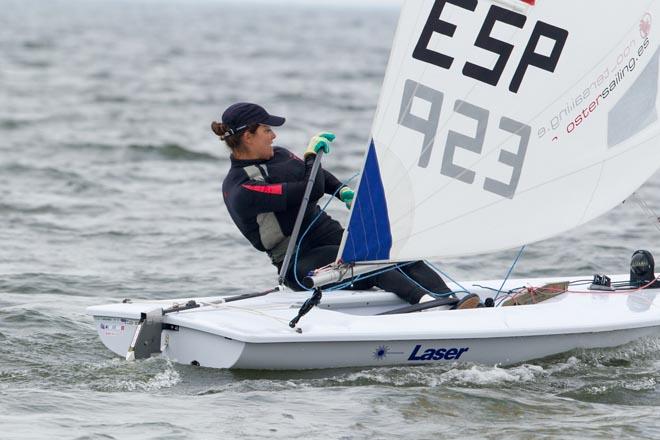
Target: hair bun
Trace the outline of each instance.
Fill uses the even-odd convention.
[[[223,129],[223,124],[213,121],[211,125],[212,130],[218,137],[219,135],[221,138],[225,131]]]

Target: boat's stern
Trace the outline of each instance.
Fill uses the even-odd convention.
[[[231,368],[237,363],[245,347],[245,343],[234,339],[181,325],[175,314],[162,316],[162,310],[175,303],[175,301],[170,304],[156,303],[123,303],[89,307],[86,314],[93,316],[96,328],[102,342],[110,350],[123,358],[131,358],[130,352],[143,354],[140,358],[160,353],[162,357],[178,363],[217,368]],[[150,347],[141,347],[147,340]],[[135,338],[138,331],[143,335],[139,338]],[[151,319],[157,315],[160,319]]]
[[[118,355],[125,357],[127,354],[144,310],[143,303],[141,308],[134,304],[109,304],[111,305],[95,306],[86,309],[87,314],[93,316],[95,322],[95,326],[101,340],[106,347]]]

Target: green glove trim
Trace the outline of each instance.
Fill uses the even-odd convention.
[[[341,201],[345,203],[347,208],[350,209],[355,195],[355,193],[351,188],[347,187],[343,187],[340,191],[339,194]]]
[[[336,138],[335,134],[334,134],[331,132],[321,132],[316,136],[324,138],[331,142],[333,142]]]
[[[329,132],[322,132],[317,135],[311,138],[307,148],[304,153],[304,157],[306,158],[310,155],[316,155],[319,151],[323,150],[325,154],[330,154],[330,143],[333,142],[336,137],[333,133]]]

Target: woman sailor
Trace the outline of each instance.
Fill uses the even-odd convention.
[[[316,154],[321,150],[328,154],[335,136],[331,133],[322,133],[312,138],[301,159],[286,149],[273,145],[276,135],[272,128],[284,125],[285,118],[271,115],[261,106],[250,103],[238,103],[229,107],[223,114],[221,123],[212,122],[212,130],[231,150],[231,166],[222,187],[224,201],[231,217],[243,235],[260,251],[268,253],[273,263],[280,271]],[[297,277],[300,281],[311,271],[334,262],[337,255],[343,232],[341,225],[320,209],[316,202],[325,194],[335,195],[350,208],[354,195],[353,190],[343,184],[327,170],[320,169],[314,182],[301,230],[306,230],[311,222],[318,217],[299,249],[297,265]],[[384,290],[392,292],[411,304],[434,299],[427,293],[446,293],[450,291],[442,279],[422,261],[354,283],[353,288],[362,290],[376,286]],[[301,291],[292,264],[286,275],[285,284],[292,289]]]

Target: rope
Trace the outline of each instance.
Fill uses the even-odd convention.
[[[336,286],[326,289],[326,291],[332,291],[341,290],[352,285],[357,282],[365,280],[382,274],[390,271],[399,269],[401,267],[405,267],[413,263],[413,262],[402,264],[398,264],[384,269],[366,274],[362,274],[346,282]]]
[[[631,197],[638,205],[642,210],[652,221],[655,227],[660,231],[660,218],[654,210],[649,206],[647,202],[639,197],[637,193],[633,193]]]
[[[399,264],[372,273],[360,275],[346,282],[325,290],[327,292],[340,290],[350,286],[357,282],[371,278],[392,270],[397,270],[403,274],[409,281],[435,298],[447,297],[457,293],[469,293],[471,292],[450,276],[427,260],[423,262],[461,288],[461,290],[453,291],[446,293],[442,293],[433,292],[420,284],[401,269],[402,268],[414,263],[414,262]],[[319,213],[310,223],[301,236],[296,246],[293,268],[295,281],[300,288],[306,291],[314,290],[303,286],[298,276],[297,266],[299,258],[301,244],[314,225],[325,211],[331,202],[342,188],[356,178],[360,173],[354,175],[345,182],[333,193],[331,198],[324,204]]]
[[[507,274],[500,287],[494,299],[496,301],[498,297],[502,291],[506,282],[510,276],[514,268],[525,249],[527,245],[523,245],[517,255]]]
[[[341,189],[353,180],[360,174],[356,173],[339,187],[321,209],[321,210],[316,216],[310,223],[304,232],[300,237],[296,246],[296,250],[294,256],[294,268],[293,266],[295,280],[299,287],[306,291],[310,291],[314,289],[307,288],[303,286],[298,277],[297,264],[298,264],[299,254],[300,247],[306,236],[314,225],[325,211],[333,199],[334,199]]]
[[[425,263],[445,277],[458,286],[463,290],[461,291],[466,293],[471,293],[470,291],[463,286],[458,282],[456,281],[450,276],[446,273],[439,269],[439,268],[429,261],[425,260]],[[456,292],[462,292],[458,291]]]
[[[415,262],[406,263],[405,265],[398,264],[391,267],[364,275],[360,275],[348,281],[325,290],[326,292],[330,292],[344,289],[352,285],[357,282],[371,278],[392,270],[397,270],[405,276],[408,280],[434,298],[448,297],[457,293],[469,293],[471,292],[450,276],[429,261],[423,262],[461,288],[461,290],[442,293],[433,292],[423,286],[403,271],[400,269]],[[327,201],[316,216],[310,223],[298,241],[294,257],[294,277],[296,282],[300,288],[306,291],[310,291],[314,289],[304,287],[298,277],[297,265],[299,258],[299,252],[302,243],[309,232],[320,217],[326,210],[330,203],[342,188],[358,176],[357,173],[349,179],[333,193],[331,198]],[[494,299],[497,300],[505,284],[522,254],[526,246],[523,246],[516,257]]]
[[[327,292],[340,290],[350,286],[357,282],[371,278],[392,270],[398,270],[409,280],[414,284],[435,298],[447,297],[456,293],[471,293],[459,283],[455,281],[449,276],[426,260],[425,263],[457,285],[463,290],[451,291],[447,293],[439,293],[433,292],[423,286],[407,274],[400,269],[414,263],[412,262],[400,264],[367,274],[360,275],[346,282],[325,290]],[[311,222],[301,236],[296,246],[296,250],[294,256],[294,277],[296,282],[299,287],[306,291],[314,290],[301,285],[298,275],[297,266],[299,258],[299,252],[302,243],[309,232],[320,217],[326,210],[330,203],[342,188],[356,178],[360,174],[355,174],[349,179],[333,193],[331,198],[325,203],[321,210]]]
[[[398,271],[405,276],[408,280],[434,298],[442,298],[450,296],[456,293],[461,293],[457,292],[450,291],[446,293],[440,293],[434,292],[428,289],[422,285],[399,268]]]

